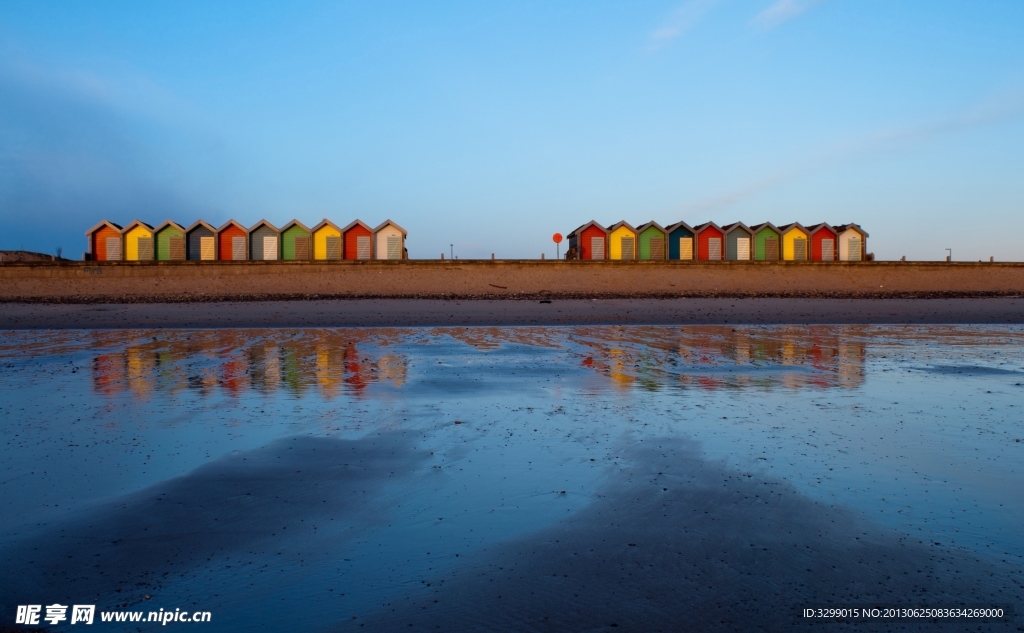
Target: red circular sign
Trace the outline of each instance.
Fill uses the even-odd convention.
[[[563,236],[559,233],[555,233],[552,238],[555,243],[559,243],[563,240]]]

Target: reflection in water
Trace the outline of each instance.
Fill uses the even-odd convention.
[[[607,377],[612,388],[654,391],[667,388],[708,390],[790,388],[856,388],[864,382],[865,347],[872,334],[855,327],[808,327],[738,328],[706,326],[698,327],[454,328],[424,330],[227,330],[196,332],[158,332],[157,336],[139,337],[139,333],[101,334],[96,342],[113,349],[93,357],[93,391],[106,395],[128,392],[141,401],[153,393],[192,389],[205,397],[219,391],[235,399],[249,390],[266,394],[280,389],[298,398],[313,388],[327,400],[343,395],[362,396],[370,384],[384,383],[397,388],[407,383],[408,360],[396,347],[454,340],[484,352],[506,345],[564,350],[571,362]]]

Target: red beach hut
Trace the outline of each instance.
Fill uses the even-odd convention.
[[[718,225],[712,222],[708,222],[697,226],[694,229],[697,240],[697,259],[704,261],[719,261],[724,259],[724,233]]]
[[[811,261],[836,261],[838,256],[837,239],[837,232],[831,226],[826,223],[822,223],[809,228],[811,247]]]
[[[372,229],[360,220],[355,220],[342,230],[343,240],[343,258],[346,260],[367,260],[372,259],[373,255],[372,240]]]

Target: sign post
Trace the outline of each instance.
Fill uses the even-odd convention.
[[[556,259],[560,259],[560,243],[563,239],[563,236],[559,233],[556,232],[552,238],[556,245]]]

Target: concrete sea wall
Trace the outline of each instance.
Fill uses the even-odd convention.
[[[0,301],[93,302],[182,301],[353,297],[463,298],[586,297],[783,296],[821,297],[924,296],[991,296],[1024,294],[1024,263],[869,262],[601,262],[521,260],[467,261],[396,261],[284,262],[25,262],[0,264]]]

